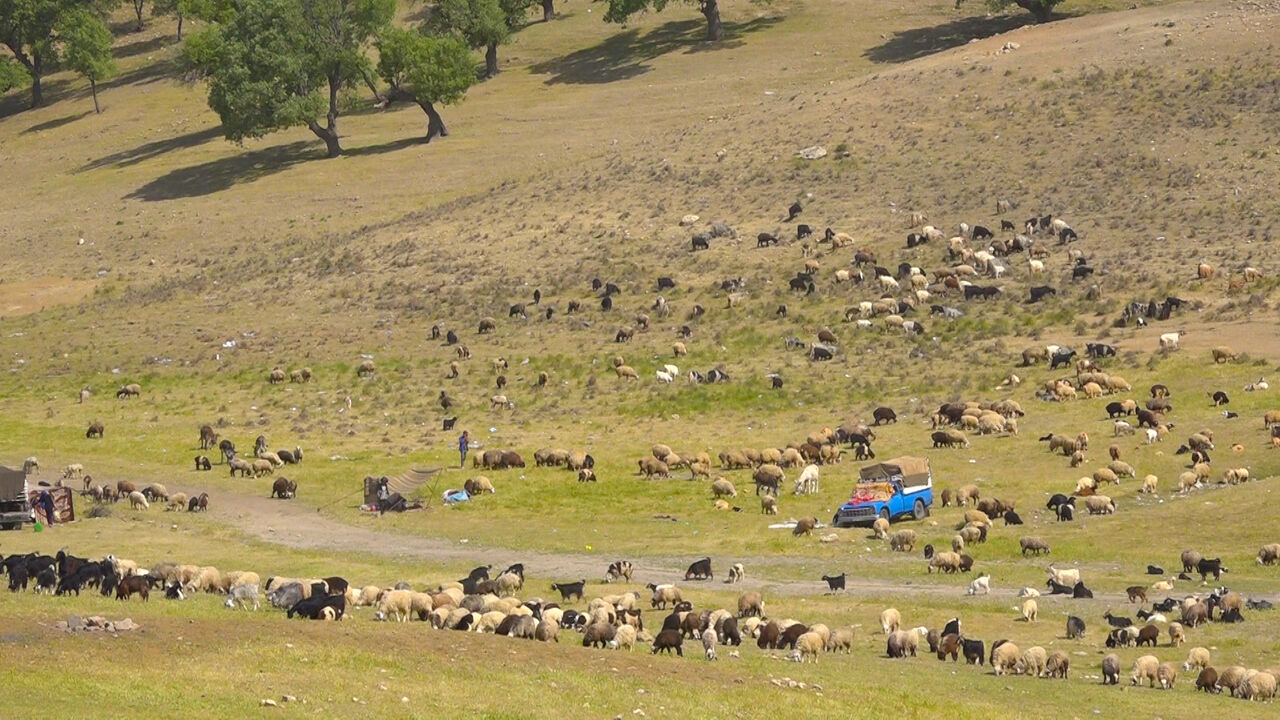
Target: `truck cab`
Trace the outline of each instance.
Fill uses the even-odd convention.
[[[16,470],[0,466],[0,530],[21,529],[22,525],[34,521],[29,501],[26,473],[21,470]]]
[[[851,498],[836,511],[832,524],[837,527],[866,526],[874,523],[878,517],[891,522],[906,515],[918,520],[928,517],[933,500],[931,472],[927,458],[903,456],[861,468],[858,481],[853,490]]]

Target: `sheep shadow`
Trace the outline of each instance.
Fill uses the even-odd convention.
[[[863,56],[876,63],[903,63],[966,44],[971,40],[985,38],[1036,23],[1033,17],[1027,14],[987,17],[971,17],[959,18],[940,25],[899,31],[885,42],[866,50]]]
[[[30,126],[21,132],[23,134],[32,134],[61,127],[70,124],[93,114],[92,110],[85,110],[85,111],[50,120]]]
[[[204,129],[147,143],[128,150],[121,151],[93,160],[77,169],[80,172],[111,166],[118,167],[128,167],[176,150],[192,148],[223,136],[219,126]]]
[[[218,192],[280,172],[300,162],[324,159],[324,146],[317,141],[297,141],[288,144],[257,150],[174,170],[145,184],[127,195],[126,198],[152,202],[204,196]]]
[[[533,74],[547,75],[546,84],[601,84],[634,78],[652,69],[648,62],[666,54],[683,49],[686,54],[723,50],[742,46],[745,35],[765,29],[782,21],[781,15],[753,19],[744,23],[724,23],[725,39],[719,42],[707,42],[702,40],[706,22],[693,19],[668,22],[641,35],[640,30],[634,28],[615,33],[596,45],[532,65],[530,69]]]

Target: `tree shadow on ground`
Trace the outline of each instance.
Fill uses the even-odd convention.
[[[22,131],[23,134],[31,134],[54,129],[74,122],[92,114],[92,110],[85,110],[85,111],[67,116],[46,121],[32,126]]]
[[[238,184],[249,182],[280,172],[300,162],[324,159],[324,145],[314,141],[297,141],[289,144],[262,149],[174,170],[149,182],[127,195],[126,198],[152,202],[204,196],[228,189]]]
[[[981,16],[959,18],[941,25],[904,30],[896,33],[884,43],[870,48],[863,55],[875,63],[902,63],[966,44],[971,40],[984,38],[1036,23],[1030,14],[1018,14],[989,17]]]
[[[113,58],[118,60],[161,50],[177,42],[175,37],[170,35],[161,35],[146,39],[142,39],[115,47],[112,51]]]
[[[411,136],[383,143],[344,150],[344,155],[355,157],[374,155],[398,151],[408,148],[426,144],[425,131],[425,115],[423,115],[423,134],[419,136]]]
[[[194,147],[223,136],[221,127],[213,127],[147,143],[128,150],[119,151],[92,161],[79,168],[78,172],[97,169],[108,166],[123,167],[134,165],[172,151]]]
[[[651,70],[647,62],[680,49],[689,54],[728,49],[742,46],[742,36],[762,30],[781,22],[782,16],[760,17],[744,23],[724,23],[725,39],[719,42],[709,42],[702,40],[706,25],[704,21],[695,19],[668,22],[641,35],[638,29],[629,29],[613,34],[597,45],[531,65],[531,72],[548,76],[546,84],[600,84],[633,78]]]

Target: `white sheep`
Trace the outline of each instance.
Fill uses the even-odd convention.
[[[669,373],[663,370],[657,370],[655,373],[656,377],[660,382],[667,383],[672,383],[675,378]]]
[[[981,594],[985,595],[990,593],[990,575],[984,573],[971,582],[967,591],[967,595],[974,595]]]
[[[808,464],[797,478],[795,482],[794,495],[811,494],[819,492],[819,476],[820,472],[817,464]]]
[[[1145,444],[1151,445],[1158,441],[1161,439],[1157,430],[1149,428],[1145,430]]]
[[[1041,593],[1036,589],[1028,586],[1023,588],[1019,591],[1018,598],[1031,598],[1040,597]]]
[[[1044,273],[1045,269],[1043,261],[1039,260],[1028,260],[1029,271],[1031,275],[1039,275]]]
[[[149,504],[144,495],[139,491],[134,490],[130,493],[128,497],[132,509],[137,510],[145,510],[149,509]]]

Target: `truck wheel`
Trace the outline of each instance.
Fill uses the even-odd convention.
[[[891,516],[888,508],[884,508],[879,512],[879,517],[883,519],[887,522],[891,521]]]
[[[833,515],[832,526],[837,528],[842,527],[839,521],[839,515]]]
[[[927,515],[927,510],[922,500],[917,500],[914,505],[913,510],[913,517],[917,520],[923,520]]]

